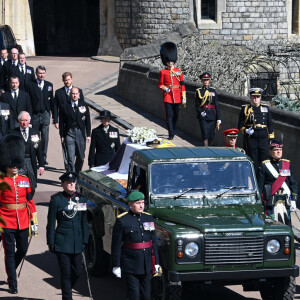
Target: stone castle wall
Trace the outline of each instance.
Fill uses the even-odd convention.
[[[173,0],[169,1],[151,0],[130,0],[126,1],[122,0],[116,0],[116,17],[115,22],[118,39],[120,44],[123,49],[130,47],[149,44],[154,38],[164,33],[173,29],[174,25],[188,23],[190,19],[190,9],[188,0]]]
[[[160,35],[172,30],[176,25],[188,23],[193,21],[200,32],[203,40],[218,41],[222,40],[231,42],[234,44],[245,44],[259,40],[267,43],[276,40],[285,40],[288,38],[287,5],[287,0],[274,1],[272,0],[256,1],[244,0],[227,0],[217,1],[217,16],[215,22],[211,20],[201,20],[200,9],[196,4],[200,1],[180,0],[163,1],[155,0],[116,0],[116,25],[117,35],[122,49],[148,44]]]

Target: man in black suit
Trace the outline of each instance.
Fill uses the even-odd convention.
[[[9,89],[9,78],[12,76],[18,76],[18,55],[19,53],[17,48],[12,48],[10,54],[10,59],[9,59],[5,62],[4,62],[1,74],[2,87],[1,88],[6,91],[10,90]]]
[[[18,69],[17,76],[19,77],[20,81],[20,89],[26,91],[28,91],[30,83],[35,81],[35,76],[33,67],[28,66],[26,63],[26,56],[24,53],[20,53],[18,56]]]
[[[6,92],[2,89],[3,81],[2,72],[4,63],[8,60],[8,52],[6,48],[0,50],[0,88],[2,93]]]
[[[79,88],[73,87],[71,91],[71,101],[62,107],[59,112],[59,129],[61,140],[61,142],[66,144],[68,163],[68,167],[67,171],[72,171],[78,173],[82,168],[85,156],[86,142],[90,142],[91,126],[89,109],[87,105],[84,101],[84,99],[79,99]],[[76,156],[76,162],[74,161]]]
[[[4,93],[1,97],[1,101],[10,105],[10,108],[11,116],[13,120],[13,128],[18,127],[19,125],[18,120],[18,116],[21,111],[27,111],[30,115],[32,112],[32,108],[30,99],[28,93],[19,89],[19,78],[16,76],[12,76],[9,80],[10,89],[9,91]]]
[[[73,86],[72,83],[72,73],[68,72],[64,72],[62,75],[62,80],[64,84],[64,86],[60,88],[55,91],[55,95],[53,103],[53,123],[58,130],[59,126],[58,120],[59,114],[59,110],[67,103],[71,101],[70,98],[70,92]],[[67,163],[68,165],[67,156],[67,151],[65,145],[65,143],[62,143],[62,149],[65,168],[66,170],[67,168]],[[82,99],[84,99],[83,94],[81,89],[79,89],[80,97]]]
[[[41,133],[41,139],[42,147],[44,154],[44,160],[46,165],[48,164],[46,160],[47,156],[48,143],[49,137],[50,113],[52,108],[53,96],[53,84],[50,82],[45,80],[46,72],[46,68],[43,66],[38,66],[36,69],[36,80],[30,84],[28,90],[31,101],[33,114],[32,115],[32,126],[36,131]]]
[[[15,129],[11,132],[23,137],[25,145],[25,159],[24,166],[19,169],[19,174],[24,175],[28,177],[30,182],[32,196],[34,195],[37,184],[37,173],[42,176],[44,173],[44,168],[43,153],[38,132],[31,128],[29,126],[31,118],[29,113],[23,110],[18,117],[19,123],[19,127]],[[39,165],[39,169],[37,171],[37,160]]]
[[[0,141],[8,132],[8,131],[14,128],[14,125],[10,109],[10,105],[7,103],[0,102]]]
[[[105,110],[100,112],[99,118],[101,121],[101,125],[96,128],[92,130],[91,141],[89,152],[88,163],[90,168],[95,166],[104,165],[108,163],[112,158],[115,152],[119,149],[120,145],[120,140],[119,133],[118,129],[110,125],[111,115],[109,111]]]

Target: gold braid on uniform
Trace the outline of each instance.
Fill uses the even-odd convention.
[[[182,74],[181,70],[179,70],[180,72],[179,76],[177,73],[176,75],[176,72],[172,69],[169,71],[174,75],[172,76],[176,77],[176,78],[180,83],[180,75]]]
[[[208,90],[207,89],[202,97],[201,94],[200,89],[198,89],[197,92],[198,92],[198,96],[201,101],[200,107],[201,107],[205,104],[208,99],[209,103],[209,105],[212,101],[212,96]]]

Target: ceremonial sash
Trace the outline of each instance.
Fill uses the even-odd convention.
[[[275,169],[271,163],[272,162],[269,162],[265,163],[266,166],[271,173],[276,179],[275,181],[272,185],[272,196],[282,187],[284,191],[284,194],[287,194],[289,198],[291,193],[291,192],[289,188],[285,182],[287,176],[280,176],[276,169]],[[290,166],[290,163],[286,161],[282,161],[282,169],[289,170]]]

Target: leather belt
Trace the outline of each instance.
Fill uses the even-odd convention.
[[[180,88],[180,85],[167,85],[168,88],[174,88],[172,89],[176,88],[174,89],[179,88]]]
[[[254,128],[265,128],[268,126],[266,125],[260,124],[256,124],[255,123]]]
[[[206,104],[202,106],[202,108],[209,109],[215,109],[215,105],[206,105]]]
[[[135,243],[123,242],[123,244],[124,248],[131,249],[144,249],[151,248],[153,244],[152,240],[151,240],[147,242]]]
[[[25,208],[27,207],[27,203],[14,204],[8,203],[1,203],[1,208],[14,209],[20,209]]]

